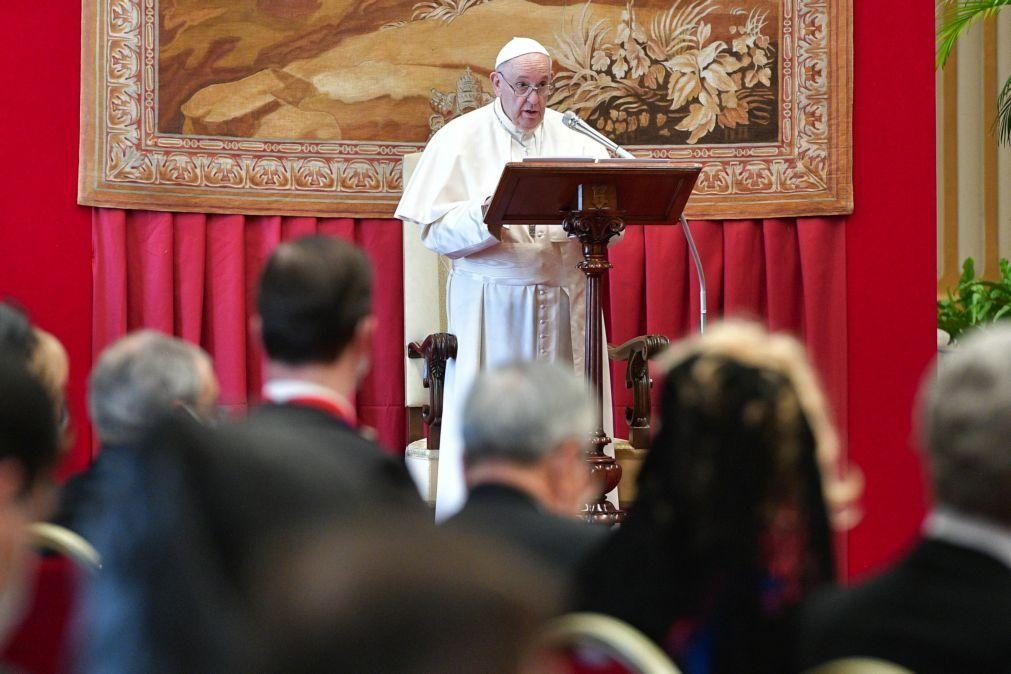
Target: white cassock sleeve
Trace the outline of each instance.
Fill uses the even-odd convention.
[[[446,126],[430,140],[404,192],[394,217],[416,223],[420,226],[422,243],[430,250],[450,258],[461,258],[496,245],[498,241],[489,231],[484,221],[483,204],[493,191],[504,162],[491,161],[492,169],[474,157],[481,154],[472,134],[458,132],[459,123]],[[495,176],[475,175],[489,172],[494,169]],[[463,170],[463,162],[470,164],[470,171]]]
[[[497,239],[490,234],[483,220],[483,201],[465,201],[453,205],[443,216],[421,228],[421,240],[426,247],[447,257],[455,259],[486,249],[498,243]]]

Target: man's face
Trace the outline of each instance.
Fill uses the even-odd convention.
[[[523,97],[517,96],[512,88],[522,83],[537,86],[549,83],[552,78],[550,58],[542,54],[532,53],[522,55],[505,62],[498,70],[492,72],[491,79],[495,93],[500,98],[504,112],[519,130],[526,132],[533,131],[543,120],[546,104],[546,100],[541,91],[532,91]]]

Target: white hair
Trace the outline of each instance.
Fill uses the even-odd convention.
[[[958,348],[939,356],[936,373],[925,379],[921,394],[919,425],[923,443],[928,451],[936,497],[939,502],[968,514],[978,515],[1011,526],[1011,325],[999,324],[975,332],[959,342]]]
[[[584,441],[588,439],[598,415],[593,396],[583,378],[576,376],[571,369],[564,369],[558,365],[544,362],[522,362],[482,373],[475,382],[464,405],[462,430],[465,462],[470,465],[489,460],[504,460],[529,465],[541,461],[566,440]]]
[[[202,349],[186,342],[151,330],[142,330],[130,334],[118,340],[104,350],[89,377],[89,410],[102,444],[120,444],[136,441],[153,425],[171,413],[180,403],[196,407],[205,381],[200,366],[211,368],[210,358]]]

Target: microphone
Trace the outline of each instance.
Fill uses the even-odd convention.
[[[568,111],[563,114],[563,123],[571,129],[587,136],[596,142],[602,145],[620,157],[627,158],[635,158],[633,154],[621,147],[589,125],[572,111]]]

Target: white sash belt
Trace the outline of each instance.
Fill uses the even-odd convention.
[[[573,268],[580,258],[572,252],[565,254],[567,249],[572,247],[572,242],[559,242],[531,243],[501,243],[481,252],[453,260],[453,274],[469,276],[497,284],[512,285],[545,285],[559,287],[567,287],[573,279]]]

